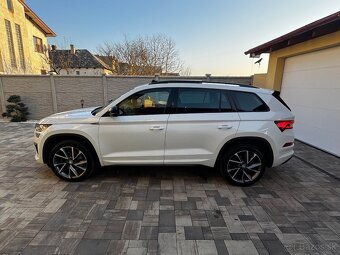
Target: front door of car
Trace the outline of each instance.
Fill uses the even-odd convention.
[[[240,119],[238,114],[233,107],[227,91],[215,89],[195,88],[179,88],[175,94],[175,100],[176,108],[170,116],[168,122],[165,146],[165,164],[201,164],[210,166],[214,165],[218,153],[224,143],[235,136],[238,129]]]
[[[107,114],[100,118],[99,126],[99,141],[102,158],[105,165],[114,164],[163,164],[164,158],[164,148],[166,128],[169,115],[167,111],[167,104],[171,97],[171,88],[159,88],[157,89],[150,89],[137,92],[117,104],[118,112],[117,116],[111,116]]]

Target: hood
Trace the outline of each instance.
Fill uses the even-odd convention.
[[[39,121],[39,124],[61,124],[70,123],[68,124],[74,123],[72,124],[79,123],[95,123],[98,121],[98,117],[94,116],[93,116],[91,112],[98,107],[92,107],[88,108],[84,108],[68,111],[57,113],[49,116]]]

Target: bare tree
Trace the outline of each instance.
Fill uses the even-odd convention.
[[[185,76],[190,76],[191,74],[191,68],[188,66],[184,68],[180,73],[180,75]]]
[[[71,44],[69,40],[64,37],[62,37],[58,40],[54,39],[54,43],[50,46],[46,47],[44,47],[44,53],[42,57],[43,61],[49,65],[51,72],[55,72],[58,76],[63,69],[68,73],[71,68],[72,70],[73,55],[68,53],[67,47]],[[58,49],[57,47],[58,44]]]
[[[43,60],[50,66],[50,70],[53,72],[54,72],[59,75],[61,70],[63,69],[67,71],[72,68],[72,56],[69,54],[63,54],[63,52],[62,51],[50,50],[46,50],[44,53]]]
[[[137,38],[130,40],[126,35],[123,41],[119,42],[105,42],[97,48],[99,55],[104,56],[108,61],[115,73],[119,75],[153,75],[158,74],[163,75],[167,75],[175,73],[179,73],[184,70],[184,66],[183,62],[180,58],[175,42],[168,36],[161,34],[157,34],[152,36],[138,36]]]

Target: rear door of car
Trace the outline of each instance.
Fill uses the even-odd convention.
[[[174,94],[174,107],[169,117],[168,121],[165,144],[165,153],[164,164],[201,164],[210,166],[214,165],[218,153],[225,142],[234,137],[238,129],[240,119],[238,114],[235,110],[227,90],[221,90],[217,89],[188,87],[189,88],[177,88]]]

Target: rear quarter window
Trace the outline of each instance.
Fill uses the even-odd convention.
[[[266,112],[270,110],[268,106],[265,103],[259,96],[254,93],[248,92],[232,91],[231,93],[232,97],[234,100],[236,105],[237,111],[242,112]]]

